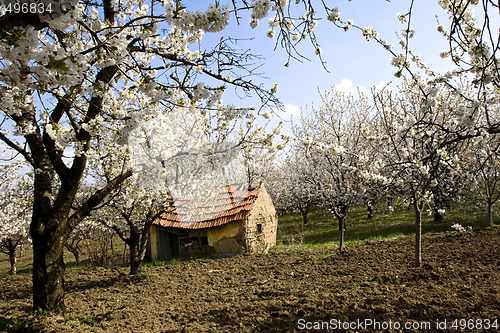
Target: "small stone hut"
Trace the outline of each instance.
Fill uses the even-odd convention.
[[[167,261],[182,255],[199,254],[231,256],[246,252],[253,253],[267,250],[276,244],[277,220],[276,210],[273,201],[262,183],[258,188],[249,189],[242,185],[227,185],[220,193],[194,205],[187,200],[177,199],[170,206],[153,224],[151,228],[148,246],[148,257],[153,261]]]

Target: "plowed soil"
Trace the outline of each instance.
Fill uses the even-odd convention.
[[[69,270],[65,277],[67,318],[39,317],[29,315],[31,303],[31,275],[0,276],[0,314],[5,326],[16,327],[17,331],[74,332],[262,332],[326,331],[325,323],[320,330],[322,322],[326,322],[333,333],[334,324],[341,322],[361,323],[378,322],[380,327],[354,326],[344,331],[429,332],[455,332],[454,319],[474,320],[474,326],[468,326],[461,332],[500,331],[500,229],[477,230],[460,234],[453,232],[423,237],[423,266],[413,269],[413,237],[407,237],[352,246],[342,253],[336,251],[319,251],[296,254],[284,252],[242,256],[226,259],[203,259],[143,269],[140,275],[133,277],[127,275],[128,268],[76,270]],[[403,329],[406,322],[410,322],[412,329]],[[432,327],[416,328],[429,322]],[[493,328],[497,319],[499,329]],[[446,329],[442,326],[446,318]]]

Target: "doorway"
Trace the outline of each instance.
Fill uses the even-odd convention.
[[[176,234],[162,229],[158,229],[158,252],[160,261],[169,261],[175,258],[180,257],[180,253],[179,236]]]

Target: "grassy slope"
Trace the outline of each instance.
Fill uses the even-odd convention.
[[[303,225],[301,215],[296,213],[287,214],[279,219],[277,240],[278,246],[274,249],[299,252],[321,248],[337,248],[340,234],[338,230],[338,221],[325,207],[313,207],[309,213],[307,225]],[[413,234],[415,233],[415,217],[412,210],[408,210],[407,207],[401,207],[389,213],[382,203],[376,207],[375,215],[369,220],[366,216],[367,212],[366,207],[358,206],[349,212],[346,222],[345,238],[347,245],[366,240],[378,240]],[[452,231],[451,224],[458,223],[465,227],[470,226],[474,228],[483,228],[487,226],[486,214],[470,214],[455,206],[445,217],[442,221],[434,222],[433,217],[424,213],[422,230],[423,234]],[[498,219],[493,221],[499,223]]]

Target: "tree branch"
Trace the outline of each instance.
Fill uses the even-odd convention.
[[[71,230],[75,228],[85,217],[89,215],[92,210],[103,201],[106,196],[113,190],[117,188],[121,183],[132,175],[132,170],[130,169],[116,177],[109,183],[106,186],[99,190],[91,196],[69,217],[68,221]]]
[[[12,148],[20,154],[23,155],[27,162],[34,166],[34,162],[32,158],[31,154],[24,149],[20,147],[12,141],[1,132],[0,133],[0,139],[4,142],[10,147]]]

